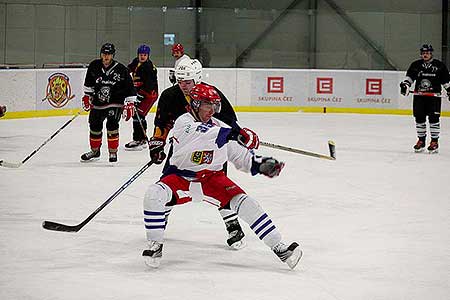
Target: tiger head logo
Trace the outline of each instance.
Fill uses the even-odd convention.
[[[54,73],[48,78],[48,82],[46,90],[46,96],[42,101],[48,100],[49,104],[54,107],[59,108],[65,106],[71,99],[75,97],[75,95],[72,95],[72,90],[69,81],[69,77],[62,73]]]

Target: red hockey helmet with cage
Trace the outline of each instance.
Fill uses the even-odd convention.
[[[172,54],[176,51],[180,51],[183,56],[184,52],[184,48],[182,44],[178,43],[176,45],[175,43],[172,47]]]
[[[194,86],[190,92],[191,102],[190,100],[190,105],[193,111],[197,113],[202,103],[208,104],[213,106],[215,113],[219,113],[221,106],[221,100],[220,96],[214,87],[201,83]]]

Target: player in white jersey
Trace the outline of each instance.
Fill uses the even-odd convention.
[[[289,245],[282,242],[281,234],[275,226],[270,218],[254,198],[249,196],[235,183],[226,176],[222,169],[223,164],[228,161],[234,164],[237,169],[254,175],[263,174],[269,177],[277,177],[280,173],[285,164],[270,157],[259,157],[246,148],[253,132],[248,129],[241,129],[237,125],[231,128],[211,116],[220,110],[220,96],[214,88],[205,84],[197,84],[190,92],[191,99],[189,112],[182,115],[175,121],[172,139],[172,155],[168,161],[169,166],[165,170],[163,175],[159,181],[149,187],[144,199],[144,218],[148,247],[143,253],[146,264],[151,267],[159,267],[161,258],[164,239],[164,233],[167,223],[165,216],[165,206],[178,205],[192,201],[204,201],[219,207],[228,207],[244,220],[261,240],[274,251],[276,255],[292,269],[296,266],[302,255],[299,245],[295,241]]]
[[[183,45],[179,43],[173,45],[171,51],[175,61],[174,69],[169,70],[169,80],[174,86],[177,82],[177,80],[175,76],[175,71],[180,62],[181,62],[187,59],[190,60],[192,59],[186,54],[185,54]]]

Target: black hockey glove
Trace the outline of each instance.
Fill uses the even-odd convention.
[[[447,98],[450,102],[450,84],[449,82],[449,86],[445,88],[447,94]]]
[[[271,178],[279,176],[279,175],[285,164],[271,157],[266,157],[254,156],[252,164],[251,171],[252,175],[261,174],[263,174]]]
[[[174,85],[175,85],[177,81],[176,78],[175,74],[175,70],[169,70],[169,81]]]
[[[166,156],[164,152],[165,140],[164,140],[160,138],[153,137],[148,141],[150,158],[155,164],[161,164],[164,160]]]
[[[404,80],[406,81],[401,82],[400,85],[400,93],[405,96],[408,96],[409,92],[409,89],[411,85],[408,81]]]

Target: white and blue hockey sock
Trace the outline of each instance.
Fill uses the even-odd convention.
[[[271,219],[258,203],[257,201],[249,196],[244,194],[241,194],[234,197],[230,202],[230,206],[232,210],[236,211],[239,217],[243,219],[250,227],[259,238],[261,240],[271,249],[281,241],[281,234],[273,223]]]
[[[143,206],[144,210],[144,224],[145,224],[147,240],[150,241],[156,241],[162,243],[164,238],[164,232],[166,225],[166,220],[171,209],[166,208],[165,204],[169,202],[172,196],[172,192],[168,186],[163,183],[157,183],[151,185],[148,189],[144,198]]]

